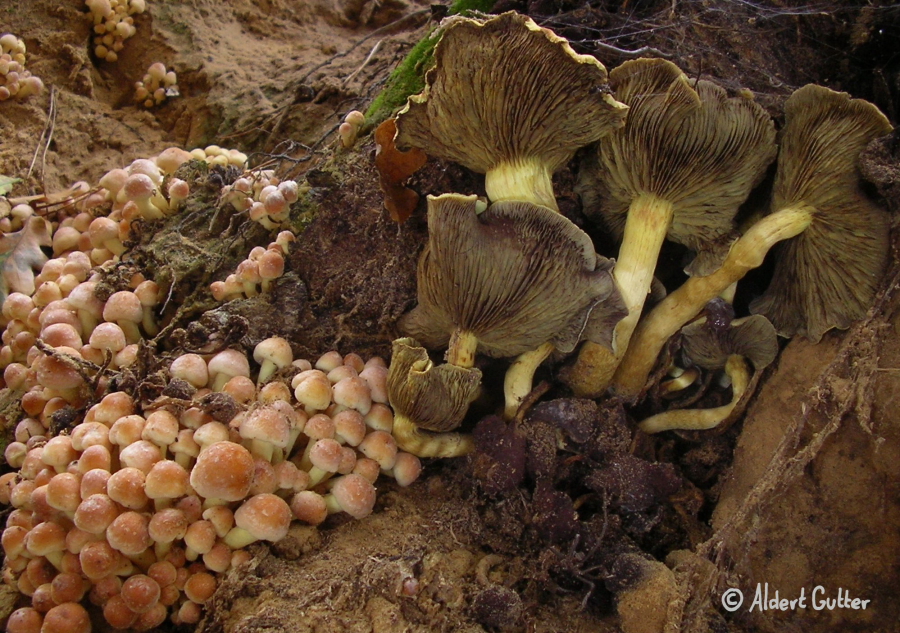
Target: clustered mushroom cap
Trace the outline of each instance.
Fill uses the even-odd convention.
[[[611,262],[595,253],[591,238],[564,217],[538,205],[522,202],[497,202],[478,214],[478,197],[450,194],[428,198],[429,240],[418,267],[418,306],[400,320],[401,331],[432,349],[445,346],[456,330],[472,332],[478,340],[478,351],[492,357],[515,357],[550,341],[559,351],[570,352],[583,337],[610,346],[613,328],[625,313],[610,271]]]
[[[812,224],[802,233],[776,247],[776,266],[769,288],[751,304],[751,311],[768,317],[783,336],[803,335],[815,343],[831,328],[845,329],[856,319],[863,317],[873,299],[889,258],[889,215],[874,202],[861,187],[857,165],[859,154],[871,140],[890,132],[892,126],[884,115],[872,104],[820,86],[808,85],[794,92],[785,105],[785,126],[781,134],[778,167],[773,193],[772,211],[804,206],[812,214]]]
[[[549,177],[570,159],[577,149],[589,144],[622,125],[627,109],[607,92],[607,70],[594,57],[576,54],[566,41],[521,14],[510,12],[485,20],[452,17],[444,23],[442,36],[435,49],[435,66],[426,75],[426,89],[419,95],[412,96],[397,118],[397,146],[422,148],[430,155],[461,164],[477,172],[488,174],[486,186],[490,199],[532,199],[553,209],[557,208]],[[507,165],[533,172],[537,191],[521,190],[511,198],[506,183],[495,182],[491,172]]]
[[[776,153],[774,124],[764,109],[751,99],[741,96],[729,98],[725,90],[710,81],[690,81],[673,63],[659,59],[639,59],[625,62],[610,73],[610,82],[617,97],[631,107],[625,125],[600,141],[597,152],[590,154],[580,170],[577,189],[588,213],[599,214],[614,234],[621,238],[630,204],[641,195],[652,195],[672,203],[676,209],[667,237],[696,251],[732,232],[734,215],[753,187],[760,182]]]

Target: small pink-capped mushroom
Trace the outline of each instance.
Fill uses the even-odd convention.
[[[339,352],[332,350],[319,357],[314,366],[317,369],[326,373],[326,374],[339,366],[343,364],[343,358]]]
[[[109,218],[101,216],[94,219],[91,223],[88,232],[91,244],[93,248],[105,248],[117,256],[122,255],[126,250],[119,237],[119,223]]]
[[[338,442],[333,439],[320,439],[313,443],[308,456],[311,466],[308,471],[310,476],[310,486],[314,486],[337,472],[341,464],[343,457],[342,447]]]
[[[134,173],[127,178],[117,198],[123,198],[123,202],[130,201],[135,203],[144,219],[149,220],[161,219],[165,216],[160,208],[150,200],[157,194],[156,186],[150,177],[142,173]]]
[[[174,461],[170,460],[164,460],[156,463],[147,474],[145,482],[145,492],[150,499],[154,501],[155,506],[158,510],[164,507],[172,500],[187,495],[190,489],[190,475],[186,469]]]
[[[268,250],[262,254],[257,262],[257,269],[259,272],[259,277],[262,281],[262,291],[267,292],[271,289],[273,281],[284,275],[284,256],[276,250]]]
[[[100,358],[105,359],[101,363],[108,357],[112,360],[118,352],[124,349],[127,343],[125,333],[118,324],[109,322],[104,322],[97,325],[90,335],[89,341],[90,347],[100,352]]]
[[[153,465],[162,459],[162,454],[158,446],[151,442],[141,439],[121,449],[119,453],[119,458],[122,465],[126,467],[136,468],[142,471],[145,475],[149,472]]]
[[[138,342],[141,338],[139,326],[143,318],[143,308],[137,296],[132,291],[119,291],[112,294],[107,300],[103,309],[103,319],[108,322],[114,322],[121,327],[129,344]]]
[[[270,191],[263,202],[266,212],[272,221],[280,222],[287,218],[290,208],[288,203],[281,191],[275,189],[274,191]]]
[[[338,413],[333,417],[333,421],[335,428],[335,439],[343,444],[347,444],[354,447],[360,444],[366,436],[367,428],[363,416],[357,411],[353,409],[348,409]]]
[[[200,447],[201,452],[216,443],[230,441],[231,434],[228,427],[223,424],[216,421],[212,421],[204,424],[194,431],[193,439]]]
[[[142,553],[153,544],[149,532],[149,518],[146,514],[133,511],[125,511],[114,520],[106,530],[106,538],[111,547],[127,556],[136,556]]]
[[[249,216],[251,220],[259,223],[267,229],[272,230],[277,228],[277,225],[270,220],[267,212],[264,203],[259,201],[254,201],[249,208]]]
[[[256,362],[260,364],[260,369],[257,381],[258,385],[266,382],[273,373],[290,365],[293,359],[293,355],[290,344],[284,338],[275,336],[265,339],[254,347],[253,357]]]
[[[120,507],[106,494],[98,493],[85,498],[75,509],[73,521],[75,526],[79,529],[93,535],[102,535],[112,522],[121,512]]]
[[[75,310],[82,327],[82,336],[89,336],[97,324],[101,321],[104,304],[95,295],[96,283],[91,281],[84,281],[72,290],[67,297],[67,301],[71,307]]]
[[[277,401],[281,401],[286,403],[290,402],[292,395],[291,391],[287,384],[281,381],[273,381],[266,384],[260,388],[257,394],[257,401],[262,404],[271,404]]]
[[[121,369],[129,367],[136,362],[139,350],[139,346],[135,343],[133,343],[128,345],[115,355],[113,362],[115,366]]]
[[[208,370],[210,377],[209,387],[214,391],[221,391],[225,384],[233,377],[238,375],[249,377],[250,373],[249,362],[245,354],[233,349],[225,349],[214,356],[208,363]]]
[[[248,297],[253,297],[258,294],[257,285],[260,283],[261,279],[257,262],[248,259],[241,262],[236,268],[235,273],[242,286],[243,293]]]
[[[158,304],[160,290],[158,284],[152,280],[144,280],[137,285],[134,290],[135,295],[141,303],[143,313],[141,323],[145,333],[150,336],[155,336],[159,331],[153,312],[153,308]]]
[[[52,323],[43,328],[40,335],[40,339],[47,345],[54,347],[67,347],[77,349],[81,347],[83,343],[81,335],[74,325],[67,323]]]
[[[330,406],[332,394],[331,385],[327,378],[320,370],[309,370],[309,374],[305,372],[297,375],[292,380],[295,398],[305,409],[308,414],[317,411],[323,411]]]
[[[105,189],[110,193],[108,199],[115,200],[117,195],[124,185],[129,175],[125,169],[117,168],[106,173],[99,181],[99,186]]]
[[[396,442],[391,434],[384,431],[373,431],[368,434],[358,447],[358,450],[368,457],[375,460],[383,470],[388,470],[394,467],[398,450]]]
[[[212,523],[206,520],[201,519],[191,523],[186,532],[184,538],[186,548],[185,554],[188,561],[194,561],[201,555],[212,549],[216,541],[216,532]]]
[[[233,549],[238,549],[258,540],[277,542],[286,536],[290,525],[292,514],[290,507],[285,500],[275,494],[258,494],[245,501],[235,512],[235,527],[226,535],[224,542]]]
[[[148,533],[155,544],[154,549],[158,558],[164,557],[171,549],[172,543],[183,538],[189,526],[189,521],[182,510],[170,507],[159,510],[152,515],[148,524]]]
[[[372,401],[368,384],[365,380],[357,376],[358,377],[347,377],[334,384],[332,388],[333,400],[337,405],[358,411],[364,416],[368,413],[372,405]]]
[[[178,418],[170,412],[164,409],[159,409],[149,414],[146,418],[146,422],[141,435],[142,439],[149,441],[158,447],[164,459],[165,458],[167,449],[176,439],[180,429]]]
[[[140,510],[146,507],[149,500],[144,490],[145,473],[137,468],[127,467],[112,473],[107,483],[107,493],[112,500],[127,508],[134,510]]]
[[[327,373],[328,380],[333,385],[345,378],[355,377],[359,376],[357,370],[348,365],[341,365]]]
[[[256,385],[248,376],[238,375],[229,379],[223,387],[221,391],[232,396],[237,403],[244,404],[248,404],[252,402],[256,399],[257,393]]]
[[[52,246],[54,254],[58,256],[72,251],[78,248],[79,243],[83,233],[71,226],[61,226],[53,233]]]
[[[76,426],[72,431],[71,436],[71,440],[73,449],[79,452],[84,451],[91,446],[98,445],[104,446],[108,451],[111,447],[111,443],[109,439],[109,428],[97,421],[84,421]]]
[[[187,598],[191,601],[198,604],[203,604],[210,599],[215,591],[217,582],[215,576],[206,572],[198,572],[190,575],[187,579],[184,585],[184,592]]]
[[[290,247],[296,240],[295,235],[290,231],[285,230],[278,233],[275,243],[280,247],[284,255],[288,255],[290,251]]]
[[[81,477],[79,493],[81,499],[86,499],[95,494],[106,494],[108,481],[111,476],[108,465],[105,467],[91,468],[84,472]],[[83,454],[79,460],[79,464],[84,460]]]
[[[90,617],[86,609],[78,603],[68,602],[52,607],[44,616],[41,633],[91,633],[92,627]]]
[[[226,543],[219,541],[209,551],[202,555],[203,564],[211,571],[218,573],[224,573],[231,566],[232,554],[232,550]]]
[[[189,469],[194,459],[199,455],[200,447],[198,443],[193,439],[193,430],[189,429],[181,429],[175,442],[171,444],[169,448],[175,461],[185,469]]]
[[[180,356],[175,359],[170,366],[169,371],[172,378],[176,378],[184,380],[197,388],[205,387],[209,381],[209,377],[206,362],[199,354],[189,353]]]
[[[163,175],[155,161],[148,159],[140,158],[133,161],[127,169],[129,176],[140,174],[146,175],[156,187],[161,184]]]
[[[53,477],[47,485],[46,498],[47,503],[53,508],[70,517],[74,515],[75,511],[81,502],[80,491],[80,480],[75,474],[69,473],[59,473]]]
[[[66,602],[80,602],[89,589],[89,585],[80,573],[64,571],[56,575],[51,582],[51,597],[54,603],[59,604]],[[78,560],[76,556],[74,560]]]
[[[118,418],[112,424],[109,431],[109,441],[113,444],[123,448],[141,439],[146,420],[142,416],[135,414],[128,414]]]
[[[293,516],[297,519],[311,525],[319,525],[328,517],[328,509],[324,497],[316,492],[308,490],[304,490],[294,494],[291,499],[290,506]]]
[[[171,147],[162,151],[155,159],[156,164],[162,173],[169,175],[174,173],[181,165],[193,158],[190,153],[181,148],[175,147]]]
[[[144,574],[135,574],[125,580],[120,593],[127,607],[136,613],[140,614],[148,611],[154,607],[158,602],[161,594],[161,589],[159,585],[155,580]]]
[[[364,420],[370,429],[384,431],[391,433],[393,428],[393,412],[387,405],[380,403],[373,403],[369,413],[364,416]]]
[[[69,463],[78,458],[78,452],[72,447],[72,440],[70,436],[63,435],[59,435],[49,439],[44,445],[39,453],[41,462],[45,465],[49,466],[59,472],[65,472]]]
[[[249,441],[251,453],[255,456],[271,462],[280,462],[283,456],[282,451],[287,445],[290,438],[290,425],[286,417],[271,407],[261,407],[249,412],[239,427],[240,436],[245,440]]]
[[[376,500],[376,492],[374,486],[368,480],[357,474],[351,473],[335,479],[329,494],[325,496],[325,501],[329,514],[343,511],[358,520],[371,514]]]
[[[387,382],[388,368],[376,365],[371,365],[364,368],[359,374],[360,378],[364,379],[368,386],[372,403],[377,403],[388,404]]]
[[[422,465],[420,459],[416,456],[402,451],[398,451],[393,469],[388,470],[388,474],[393,477],[401,487],[406,487],[412,484],[419,476],[422,470]]]
[[[214,529],[216,534],[219,538],[223,538],[234,527],[234,515],[232,510],[226,506],[213,506],[203,510],[202,518],[210,522]]]
[[[278,487],[275,472],[271,462],[257,457],[254,460],[254,472],[249,493],[251,495],[266,493],[274,493]]]
[[[174,178],[169,181],[167,192],[168,194],[170,212],[180,208],[183,202],[190,195],[190,188],[187,182],[178,178]]]
[[[43,614],[32,607],[22,607],[12,612],[7,622],[6,627],[7,633],[40,633],[43,622]],[[3,96],[0,96],[1,101]]]
[[[227,441],[220,441],[209,446],[198,455],[196,463],[191,471],[190,482],[197,494],[206,499],[209,505],[242,500],[248,493],[251,485],[254,468],[253,456],[244,446]]]

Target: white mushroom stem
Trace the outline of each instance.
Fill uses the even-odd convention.
[[[797,206],[784,209],[765,217],[754,225],[733,245],[721,267],[710,275],[701,277],[692,277],[658,304],[636,329],[630,346],[614,377],[613,388],[616,393],[628,397],[637,396],[642,390],[661,350],[669,338],[679,331],[682,326],[702,311],[706,304],[750,271],[761,265],[769,249],[780,241],[796,236],[805,230],[812,221],[812,208],[804,206]]]
[[[750,381],[750,371],[746,362],[742,356],[734,354],[728,357],[725,367],[726,374],[731,378],[733,395],[730,404],[708,409],[684,409],[668,411],[655,415],[641,422],[639,426],[642,431],[649,434],[675,429],[686,430],[704,430],[714,428],[729,416],[745,393]]]
[[[474,365],[478,342],[476,335],[472,332],[457,329],[452,335],[446,355],[446,360],[449,364],[468,369],[472,368]]]
[[[589,341],[585,342],[569,375],[569,385],[578,396],[595,397],[602,395],[608,386],[627,349],[650,289],[657,260],[674,215],[674,206],[669,202],[651,194],[643,194],[634,199],[629,208],[618,258],[612,271],[629,314],[617,324],[614,334],[613,350]]]
[[[420,457],[435,457],[446,458],[466,455],[474,451],[474,443],[470,435],[458,433],[432,433],[420,430],[416,424],[401,414],[395,414],[392,434],[399,448]]]
[[[552,175],[546,165],[535,157],[501,163],[488,170],[485,176],[485,188],[489,199],[493,202],[506,200],[531,202],[551,209],[558,212],[558,208],[552,186]]]
[[[516,414],[523,401],[532,389],[534,373],[540,365],[550,354],[554,348],[553,344],[548,342],[531,351],[522,354],[511,364],[506,373],[504,383],[505,406],[503,415],[508,419],[512,419]]]

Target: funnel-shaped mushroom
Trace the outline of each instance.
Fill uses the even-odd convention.
[[[427,73],[425,91],[410,98],[406,107],[397,115],[397,146],[421,148],[430,156],[456,162],[486,176],[486,190],[490,200],[526,200],[557,210],[550,177],[580,149],[621,126],[627,109],[608,94],[606,68],[593,57],[576,54],[565,40],[538,26],[529,18],[511,11],[486,21],[453,17],[445,23],[444,32],[435,50],[435,67]]]
[[[449,194],[428,198],[429,240],[418,267],[418,306],[400,320],[400,329],[432,349],[450,344],[448,363],[470,367],[476,351],[494,357],[515,357],[550,341],[559,351],[570,352],[585,336],[599,344],[610,344],[612,329],[624,312],[609,269],[613,263],[595,253],[591,239],[567,219],[540,206],[524,202],[499,202],[479,213],[478,197]]]
[[[599,395],[606,387],[626,349],[644,304],[662,243],[666,237],[698,251],[705,243],[721,238],[732,229],[734,215],[775,155],[774,126],[764,110],[751,100],[743,97],[728,98],[722,89],[707,81],[691,83],[675,65],[664,60],[640,59],[624,63],[609,74],[616,96],[631,107],[625,127],[600,140],[598,155],[581,169],[579,189],[587,209],[597,205],[607,225],[623,238],[614,274],[630,314],[616,328],[614,353],[586,343],[568,379],[575,392],[584,395]]]
[[[774,212],[757,222],[734,244],[721,267],[710,275],[693,277],[667,297],[641,322],[614,380],[614,388],[619,395],[635,396],[641,391],[664,343],[716,296],[753,269],[761,265],[769,249],[782,240],[789,240],[780,254],[773,283],[764,295],[750,306],[755,312],[767,314],[783,336],[800,332],[816,342],[831,327],[847,327],[851,320],[863,316],[873,297],[888,257],[888,215],[866,195],[859,183],[857,164],[859,153],[873,139],[890,131],[890,123],[874,105],[819,86],[808,85],[795,92],[786,103],[786,123],[783,131],[772,206]]]
[[[872,104],[812,84],[795,92],[786,104],[786,122],[773,197],[773,209],[807,207],[813,221],[803,233],[779,246],[773,279],[765,293],[750,305],[752,312],[767,315],[783,336],[801,335],[817,343],[830,328],[845,329],[855,320],[863,317],[871,304],[888,261],[890,219],[888,213],[867,196],[861,187],[857,165],[859,154],[871,140],[890,132],[892,127],[886,117]]]
[[[734,321],[722,329],[712,327],[703,319],[684,327],[682,331],[684,355],[696,365],[707,370],[724,369],[732,384],[732,400],[726,405],[709,409],[695,410],[680,409],[663,412],[641,422],[640,429],[647,433],[654,433],[672,429],[701,430],[713,428],[740,409],[739,405],[745,396],[749,396],[748,387],[752,380],[747,360],[757,373],[770,364],[778,354],[777,336],[774,326],[764,317],[758,315]]]
[[[480,388],[481,372],[474,368],[463,368],[448,364],[434,366],[427,353],[413,338],[402,338],[394,341],[392,347],[392,357],[387,379],[389,401],[394,410],[393,434],[399,447],[420,457],[452,457],[470,453],[474,446],[470,436],[448,432],[458,427]]]

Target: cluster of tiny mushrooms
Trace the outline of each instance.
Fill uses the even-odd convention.
[[[643,394],[665,343],[677,334],[687,367],[668,367],[671,390],[691,384],[699,371],[722,372],[732,387],[732,402],[716,409],[666,411],[640,423],[644,431],[712,428],[734,413],[778,350],[777,336],[802,335],[816,342],[831,328],[844,328],[866,313],[887,263],[889,217],[862,188],[855,164],[863,147],[892,128],[875,106],[816,85],[804,86],[787,99],[781,132],[747,93],[731,96],[710,81],[690,79],[672,63],[658,59],[633,59],[610,72],[525,16],[509,13],[487,19],[446,19],[425,86],[396,116],[396,146],[417,148],[485,175],[486,198],[452,193],[428,197],[428,241],[418,264],[418,305],[398,323],[405,337],[393,341],[391,364],[330,352],[313,364],[293,358],[284,339],[261,342],[253,355],[260,368],[254,382],[246,354],[229,349],[231,368],[219,376],[219,354],[185,354],[174,359],[167,372],[176,393],[140,412],[133,397],[114,390],[88,411],[80,429],[51,438],[53,414],[106,387],[85,381],[85,367],[127,370],[137,359],[140,340],[160,335],[154,314],[162,295],[155,283],[136,275],[127,288],[101,301],[94,293],[99,269],[117,261],[135,221],[155,221],[178,212],[191,191],[173,172],[189,160],[244,167],[247,156],[215,146],[189,152],[175,148],[104,175],[97,189],[79,188],[78,213],[53,227],[22,204],[0,226],[53,249],[56,258],[27,263],[41,272],[29,288],[14,288],[3,304],[5,327],[0,355],[6,387],[23,389],[24,418],[5,457],[17,471],[0,477],[0,499],[15,505],[2,538],[7,561],[4,579],[30,594],[38,607],[17,611],[7,630],[91,629],[80,600],[87,594],[119,628],[153,629],[172,608],[175,621],[193,623],[215,586],[213,574],[245,561],[241,548],[251,540],[283,538],[287,524],[256,534],[248,505],[272,503],[265,512],[317,524],[335,510],[361,517],[371,512],[379,472],[407,486],[420,474],[419,457],[451,457],[473,451],[472,437],[455,431],[482,387],[476,355],[513,359],[505,378],[505,417],[516,417],[531,390],[535,370],[552,354],[578,353],[562,377],[577,396],[598,397],[609,391],[633,402]],[[274,231],[302,192],[297,184],[256,169],[223,190],[219,205],[232,207]],[[588,215],[597,217],[621,242],[616,261],[597,254],[589,236],[559,212],[551,177],[583,147],[576,188]],[[271,279],[259,271],[268,257],[281,274],[294,235],[282,231],[267,249],[252,250],[232,281],[210,289],[220,301],[269,292]],[[779,245],[772,283],[750,306],[755,315],[735,320],[728,303],[737,282]],[[696,253],[685,283],[667,296],[652,291],[657,257],[666,238]],[[90,1],[99,35],[125,39],[143,2]],[[200,479],[215,454],[227,452],[252,466],[232,494],[213,489]],[[737,224],[735,214],[777,159],[770,209]],[[222,392],[237,406],[225,420],[214,419],[197,403]],[[243,424],[264,417],[282,420],[277,441],[263,440]],[[365,120],[354,111],[339,130],[341,146],[351,147]],[[150,497],[150,479],[183,483],[177,490]],[[346,506],[335,499],[343,482],[357,485]],[[108,511],[96,520],[79,511],[86,502]],[[121,318],[111,309],[114,298],[127,299]],[[446,348],[445,363],[435,363],[428,352]],[[136,530],[142,537],[132,546],[123,535]],[[163,66],[150,75],[165,84]],[[165,529],[176,536],[153,539]]]
[[[593,56],[576,54],[565,40],[512,11],[489,19],[447,18],[423,92],[412,97],[396,117],[396,147],[417,149],[484,174],[487,199],[450,193],[428,198],[428,241],[418,265],[418,306],[400,320],[388,382],[398,445],[421,456],[456,456],[473,450],[471,437],[454,431],[479,393],[481,378],[475,354],[513,359],[505,378],[505,416],[512,419],[531,390],[535,369],[554,352],[579,352],[561,376],[576,395],[594,398],[609,392],[634,403],[644,392],[665,343],[678,334],[688,367],[671,366],[670,390],[691,384],[698,371],[722,371],[732,386],[732,403],[715,409],[666,411],[641,422],[643,432],[712,428],[734,413],[758,373],[776,357],[779,337],[803,336],[816,343],[831,328],[846,328],[869,308],[889,259],[889,215],[864,191],[857,169],[858,155],[869,142],[892,131],[887,119],[874,105],[816,85],[801,87],[786,101],[784,126],[777,134],[773,121],[745,90],[732,97],[712,81],[691,79],[669,60],[641,58],[625,62],[609,73]],[[576,187],[587,215],[597,219],[620,243],[616,261],[598,255],[589,236],[558,212],[551,176],[584,147]],[[729,304],[738,281],[778,244],[770,287],[750,304],[753,316],[735,320]],[[667,238],[695,253],[684,284],[666,296],[653,281],[657,259]],[[737,224],[737,212],[777,160],[770,208]],[[427,352],[446,348],[445,363],[436,365]],[[700,316],[718,301],[723,319]]]

